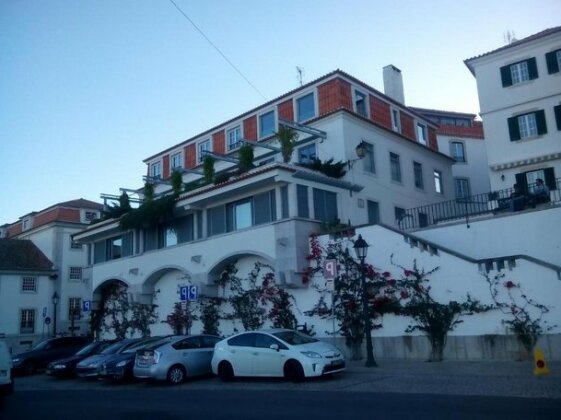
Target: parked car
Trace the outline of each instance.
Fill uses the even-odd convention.
[[[15,355],[12,359],[15,372],[30,375],[41,369],[45,369],[48,363],[71,355],[90,342],[90,338],[77,336],[71,336],[69,337],[61,337],[48,339],[41,342],[36,346],[32,350]]]
[[[221,340],[218,336],[206,335],[194,335],[192,336],[175,336],[169,337],[164,340],[145,347],[137,351],[133,371],[136,378],[142,379],[165,380],[174,385],[182,383],[188,377],[212,374],[211,363],[215,344]]]
[[[75,369],[78,363],[86,358],[100,353],[117,340],[103,340],[90,343],[71,356],[51,362],[47,366],[46,373],[49,375],[59,377],[71,377],[76,375]]]
[[[137,351],[142,349],[149,345],[162,341],[166,337],[160,336],[155,337],[149,337],[140,339],[116,354],[111,355],[103,360],[99,366],[97,374],[99,378],[111,379],[115,381],[124,381],[133,379],[133,369],[135,356]]]
[[[14,382],[12,374],[12,370],[13,366],[12,359],[9,349],[7,345],[4,341],[0,340],[0,402],[4,397],[4,396],[12,394],[14,390]]]
[[[101,353],[90,356],[78,363],[75,370],[77,376],[83,378],[97,378],[100,365],[108,358],[115,354],[117,354],[139,341],[141,339],[135,338],[137,339],[125,339],[119,340],[104,349]]]
[[[345,358],[339,349],[333,345],[308,336],[297,331],[285,329],[271,329],[267,330],[241,333],[220,341],[216,344],[212,361],[212,370],[224,381],[228,381],[238,376],[283,377],[297,382],[309,377],[315,377],[343,371],[345,367]]]

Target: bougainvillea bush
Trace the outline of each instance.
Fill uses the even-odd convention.
[[[555,325],[548,325],[547,321],[543,318],[545,314],[549,312],[548,308],[532,299],[523,291],[519,283],[511,279],[506,279],[505,274],[501,272],[492,277],[485,273],[485,278],[489,286],[489,290],[495,305],[507,318],[502,321],[515,336],[526,351],[524,358],[529,357],[531,352],[534,348],[540,336],[555,327]]]

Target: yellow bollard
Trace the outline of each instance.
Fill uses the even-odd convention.
[[[549,374],[549,369],[547,368],[544,355],[541,349],[536,348],[534,351],[534,358],[535,362],[534,375],[544,375]]]

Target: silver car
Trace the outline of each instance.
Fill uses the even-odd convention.
[[[211,363],[215,344],[222,338],[210,335],[194,335],[190,336],[172,336],[139,350],[136,354],[133,373],[136,378],[143,379],[166,380],[171,384],[180,384],[188,377],[212,374]]]

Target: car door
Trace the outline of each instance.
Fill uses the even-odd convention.
[[[201,343],[199,337],[189,337],[176,343],[172,346],[176,349],[179,359],[178,361],[186,367],[187,375],[190,376],[195,376],[203,373],[203,367],[206,361],[206,354],[205,349],[201,348]]]
[[[254,346],[256,333],[243,333],[231,338],[227,342],[228,346],[226,348],[227,355],[226,356],[232,365],[236,376],[254,376],[253,365],[253,360],[255,356],[255,348]]]
[[[267,334],[261,333],[256,333],[253,364],[253,371],[258,376],[283,376],[283,368],[286,361],[286,352],[287,348],[284,344]],[[271,346],[275,347],[279,348],[271,348]]]
[[[219,337],[203,335],[199,337],[201,344],[201,352],[203,355],[203,364],[201,367],[201,374],[207,374],[212,373],[211,363],[214,352],[214,348],[216,343],[221,340]]]

